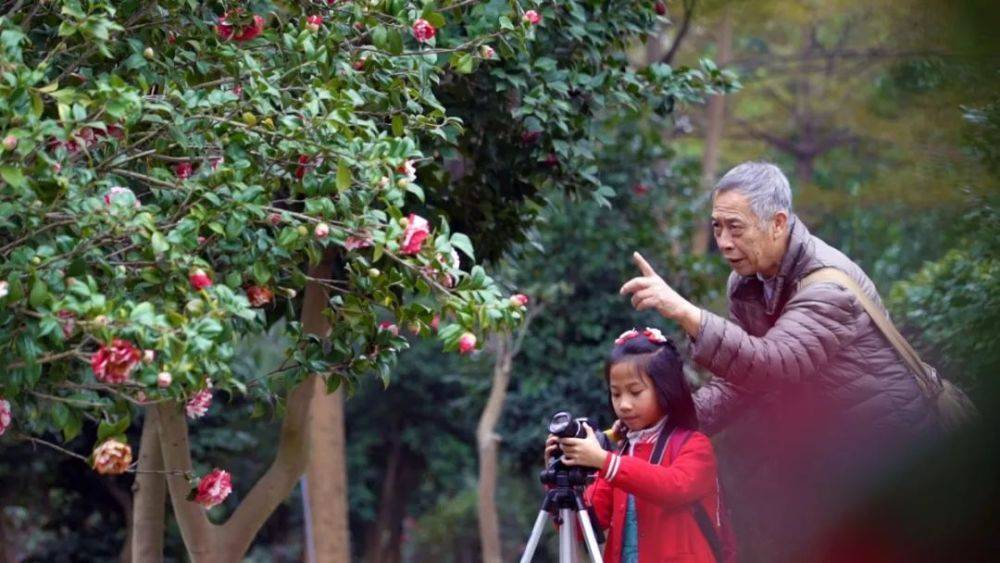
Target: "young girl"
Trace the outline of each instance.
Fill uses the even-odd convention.
[[[613,429],[625,438],[616,454],[603,450],[588,426],[586,439],[548,437],[546,444],[547,459],[557,444],[564,451],[564,464],[599,468],[597,479],[586,489],[585,498],[595,509],[600,527],[608,530],[603,559],[607,563],[700,562],[716,562],[713,551],[718,549],[718,492],[715,457],[709,439],[696,431],[698,424],[694,405],[683,375],[682,362],[674,345],[657,330],[648,328],[643,332],[629,330],[618,338],[605,367],[611,405],[618,419]]]

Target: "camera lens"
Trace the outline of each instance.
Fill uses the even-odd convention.
[[[564,411],[554,414],[548,427],[550,433],[561,437],[565,437],[565,433],[570,424],[575,422],[570,413]]]

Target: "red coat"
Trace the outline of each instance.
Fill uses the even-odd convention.
[[[585,497],[595,508],[600,526],[608,531],[603,560],[608,563],[619,563],[621,554],[627,498],[628,493],[634,495],[637,514],[640,563],[680,562],[695,563],[715,563],[715,558],[691,511],[691,504],[700,500],[713,522],[718,520],[718,491],[715,455],[709,439],[703,434],[696,432],[691,434],[671,464],[666,454],[661,465],[652,465],[648,461],[654,446],[652,442],[636,444],[632,456],[624,455],[610,468],[614,454],[609,452],[595,482],[586,489]],[[609,469],[614,469],[611,479],[607,480]]]

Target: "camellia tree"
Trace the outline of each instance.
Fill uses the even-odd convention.
[[[98,425],[97,440],[85,461],[101,475],[136,471],[132,559],[160,557],[165,485],[189,556],[200,561],[240,559],[269,514],[288,494],[308,462],[310,404],[315,394],[354,384],[365,373],[387,376],[395,357],[407,346],[399,327],[440,338],[446,350],[470,353],[483,333],[512,327],[523,317],[523,303],[509,299],[476,261],[471,239],[449,228],[449,215],[414,212],[426,197],[417,172],[463,138],[462,123],[434,94],[439,82],[529,52],[549,7],[521,1],[228,2],[55,0],[0,2],[0,356],[6,369],[0,384],[0,433],[49,445],[43,436],[56,432],[68,443],[88,424]],[[196,424],[219,392],[245,395],[284,418],[275,460],[222,524],[208,519],[207,510],[223,502],[235,486],[224,467],[195,476],[188,441],[188,420]],[[284,318],[284,361],[275,370],[241,378],[231,369],[236,341],[263,332]],[[674,74],[664,66],[620,86],[618,101],[670,87],[693,95],[709,88],[698,72]],[[144,428],[137,456],[124,433],[141,414]],[[540,136],[537,118],[518,138],[534,144]],[[549,188],[552,179],[533,177],[528,184]],[[542,59],[539,71],[554,70],[555,59]],[[588,167],[593,159],[584,147],[578,157]],[[538,98],[521,99],[537,115]],[[577,21],[585,3],[570,3]],[[554,149],[570,156],[566,140]],[[608,193],[593,181],[596,198]]]

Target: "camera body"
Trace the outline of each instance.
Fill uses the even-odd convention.
[[[561,460],[563,453],[561,449],[557,447],[553,452],[548,467],[542,472],[540,477],[543,484],[555,486],[585,486],[597,469],[592,467],[566,466]],[[586,425],[592,428],[602,448],[609,451],[613,449],[613,445],[608,437],[598,429],[596,424],[584,417],[574,418],[569,412],[561,411],[551,417],[548,429],[551,434],[561,438],[586,438]]]

